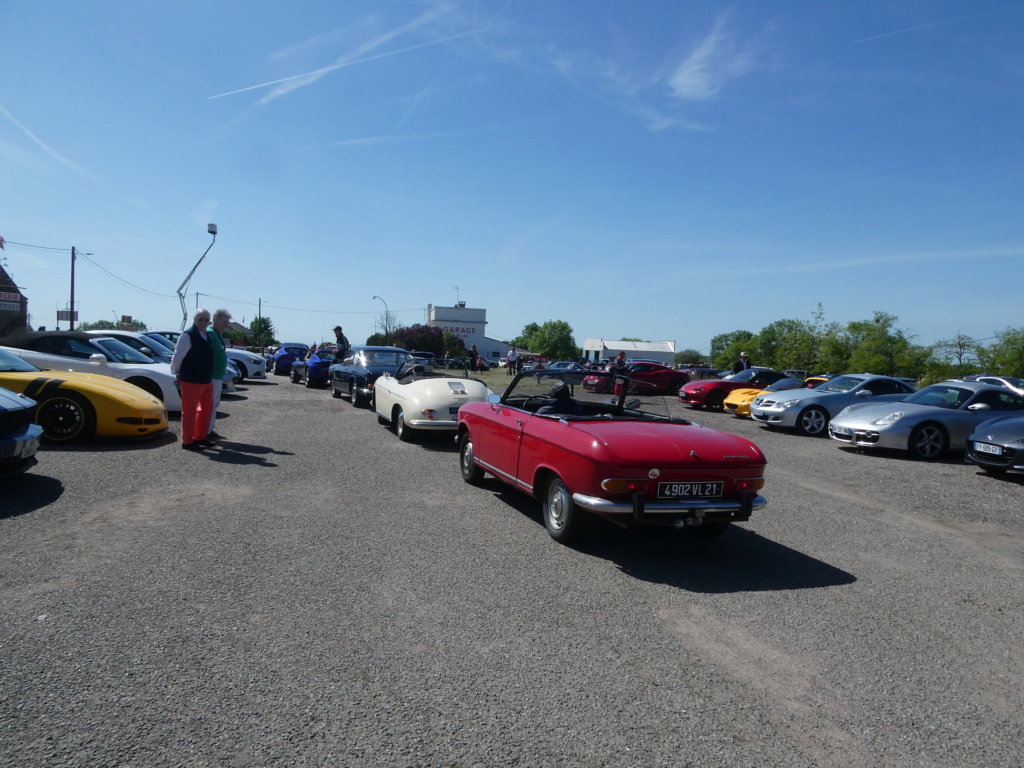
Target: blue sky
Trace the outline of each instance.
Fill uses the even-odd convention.
[[[953,1],[611,2],[607,0],[486,2],[283,2],[11,1],[0,5],[0,233],[9,243],[0,256],[29,299],[34,324],[51,326],[70,298],[70,246],[90,255],[76,262],[76,302],[83,321],[134,315],[153,328],[181,325],[176,290],[210,243],[206,223],[218,224],[218,239],[188,286],[188,306],[226,307],[248,323],[261,303],[283,339],[320,342],[340,322],[354,341],[373,332],[385,305],[405,325],[423,321],[426,304],[485,307],[492,338],[514,338],[527,323],[566,320],[577,337],[637,337],[706,350],[712,335],[790,318],[810,320],[820,302],[827,320],[845,323],[888,311],[923,344],[962,333],[981,339],[1020,324],[1024,242],[1024,2]]]

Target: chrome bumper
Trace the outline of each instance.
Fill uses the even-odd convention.
[[[635,494],[629,502],[617,502],[604,498],[575,493],[572,500],[582,508],[599,514],[612,515],[631,515],[641,520],[646,515],[679,515],[697,518],[706,516],[742,520],[749,519],[751,511],[764,508],[768,500],[759,495],[748,495],[739,500],[679,500],[655,502],[647,502],[641,494]]]

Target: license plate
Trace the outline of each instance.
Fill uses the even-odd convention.
[[[659,482],[658,493],[659,498],[716,498],[722,496],[723,483],[720,481],[704,482]]]
[[[459,410],[460,406],[450,406],[449,409],[449,414],[452,415],[457,415]]]
[[[28,458],[36,454],[40,447],[40,442],[41,438],[37,436],[28,440],[22,447],[21,458]]]
[[[760,417],[764,416],[764,412],[759,409],[752,409],[752,415]]]
[[[832,425],[833,434],[845,436],[849,436],[851,433],[851,429],[848,427]]]
[[[974,448],[977,452],[995,455],[1002,455],[1002,447],[984,443],[974,442]]]

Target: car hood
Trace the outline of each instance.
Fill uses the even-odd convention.
[[[569,428],[585,433],[601,443],[625,467],[658,467],[692,465],[719,466],[762,466],[766,461],[764,455],[755,444],[741,437],[694,425],[668,422],[585,422],[569,422]]]
[[[854,403],[842,411],[837,418],[842,420],[851,419],[861,422],[870,422],[898,411],[904,414],[899,423],[904,424],[909,423],[918,418],[934,418],[941,419],[944,414],[955,413],[955,410],[936,406],[902,402],[901,401]]]
[[[158,401],[139,387],[109,376],[69,371],[34,371],[30,372],[0,372],[0,386],[15,387],[20,390],[28,386],[34,381],[46,382],[61,381],[73,384],[84,392],[93,393],[115,399],[125,403],[140,400],[148,402]]]
[[[998,417],[984,422],[975,427],[970,439],[1003,443],[1024,442],[1024,415]]]

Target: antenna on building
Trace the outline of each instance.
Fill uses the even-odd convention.
[[[459,298],[460,300],[459,291],[459,286],[455,285],[457,286],[452,286],[455,291],[456,289],[457,297],[456,305],[459,305]]]

